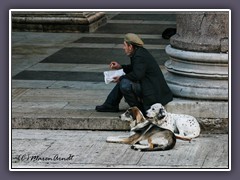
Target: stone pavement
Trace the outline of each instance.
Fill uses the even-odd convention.
[[[116,170],[126,169],[133,170],[139,169],[154,170],[179,169],[186,170],[192,169],[197,170],[215,170],[213,169],[226,170],[229,168],[228,139],[228,135],[202,135],[194,140],[190,143],[186,141],[177,140],[175,147],[171,150],[166,151],[146,152],[140,152],[131,149],[129,145],[113,143],[106,143],[106,138],[109,136],[117,136],[128,135],[130,132],[122,131],[82,131],[76,130],[72,131],[68,130],[28,130],[14,129],[12,132],[12,169],[14,170],[27,168],[30,169],[56,169],[58,168],[68,170],[74,169],[83,170],[89,169],[92,170],[100,169],[105,170],[111,169]]]
[[[109,61],[115,60],[125,64],[129,62],[122,49],[122,40],[125,33],[130,32],[135,32],[140,34],[146,44],[145,46],[157,60],[161,68],[165,71],[163,65],[168,57],[165,52],[165,48],[170,42],[161,38],[161,32],[168,27],[175,27],[175,14],[166,13],[146,14],[116,14],[109,19],[108,24],[100,28],[96,32],[87,34],[73,33],[52,33],[30,32],[12,32],[12,44],[11,71],[12,81],[11,85],[12,91],[11,98],[12,102],[11,113],[12,123],[12,155],[14,167],[71,167],[75,168],[100,167],[177,167],[203,168],[212,166],[214,168],[226,168],[228,164],[227,158],[229,154],[226,150],[228,146],[228,102],[222,106],[217,102],[207,102],[175,98],[167,107],[170,112],[183,113],[194,115],[202,125],[202,137],[195,140],[190,144],[179,142],[180,147],[187,146],[189,152],[185,153],[185,148],[178,152],[178,147],[174,151],[177,156],[167,155],[171,151],[146,154],[129,150],[127,145],[108,144],[104,142],[108,135],[115,135],[126,133],[125,130],[129,130],[129,125],[125,122],[120,121],[118,117],[128,106],[123,100],[120,105],[121,113],[99,113],[94,110],[95,106],[103,103],[114,84],[105,85],[103,81],[103,71],[108,70]],[[60,153],[64,157],[73,153],[73,161],[66,163],[52,161],[43,162],[19,161],[16,157],[28,155],[44,155],[49,156]],[[144,162],[149,158],[154,159],[157,153],[165,157],[165,161]],[[182,163],[179,157],[191,153],[189,162]],[[221,142],[211,149],[201,152],[201,147],[206,145],[209,147],[216,142]],[[214,160],[207,160],[218,148],[220,152],[213,156]],[[133,157],[133,162],[120,160],[123,154],[126,160]],[[218,135],[207,135],[210,133],[218,133]],[[194,142],[199,145],[191,147]],[[65,150],[72,147],[74,151]],[[90,131],[92,130],[108,130],[106,131]],[[111,151],[104,151],[107,147]],[[204,154],[200,159],[199,154]],[[223,118],[213,118],[218,116]],[[85,153],[89,153],[85,158]],[[114,159],[116,154],[118,159]],[[111,157],[108,162],[107,157]]]

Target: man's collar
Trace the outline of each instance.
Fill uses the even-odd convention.
[[[129,57],[131,58],[135,55],[136,51],[141,47],[137,46],[136,46],[134,50],[130,56]]]

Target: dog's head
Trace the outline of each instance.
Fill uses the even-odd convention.
[[[159,120],[163,119],[166,115],[166,111],[163,105],[159,103],[155,103],[157,104],[153,104],[150,108],[151,109],[147,110],[147,117],[152,118],[157,118]]]
[[[120,115],[121,120],[126,121],[136,121],[137,124],[145,121],[146,120],[141,111],[136,107],[132,107],[128,109],[127,108],[126,112]]]

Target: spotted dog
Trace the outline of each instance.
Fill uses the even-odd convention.
[[[126,137],[109,137],[107,138],[107,142],[118,143],[130,144],[132,149],[142,151],[161,151],[168,150],[172,149],[175,145],[176,141],[176,139],[180,139],[190,141],[191,139],[175,136],[173,132],[167,129],[163,128],[160,127],[145,119],[145,118],[141,112],[137,107],[134,107],[130,108],[124,113],[120,116],[121,120],[130,122],[131,131],[130,136]],[[144,143],[147,139],[147,143],[144,144]]]
[[[162,104],[158,103],[155,104],[153,104],[147,112],[146,116],[153,119],[151,121],[155,124],[159,125],[160,127],[168,129],[175,133],[175,136],[177,132],[178,133],[177,135],[181,137],[188,138],[194,138],[199,136],[200,134],[200,126],[198,122],[194,117],[189,115],[179,114],[168,113]]]

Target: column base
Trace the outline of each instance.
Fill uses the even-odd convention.
[[[201,100],[220,100],[227,101],[228,99],[228,81],[226,80],[216,80],[200,78],[196,78],[181,76],[171,73],[169,73],[169,72],[165,74],[165,78],[170,88],[175,96],[178,97],[194,99]]]
[[[42,32],[82,32],[80,33],[89,32],[93,32],[100,26],[106,23],[107,19],[105,15],[105,13],[101,12],[12,12],[12,30],[15,31],[19,31]]]
[[[169,44],[166,48],[166,53],[170,56],[170,60],[166,61],[165,66],[168,72],[165,74],[165,78],[170,88],[175,96],[178,97],[203,100],[213,100],[228,101],[228,54],[224,53],[210,53],[187,51],[172,48]]]

